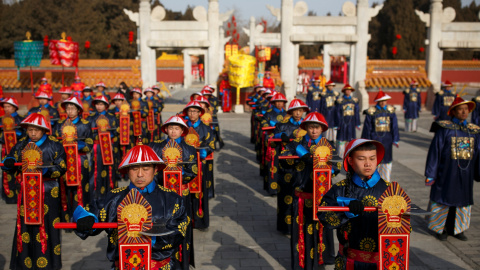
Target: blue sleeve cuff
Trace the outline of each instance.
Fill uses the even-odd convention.
[[[296,152],[299,157],[305,156],[304,155],[309,153],[310,152],[306,150],[302,145],[298,145],[296,148]]]
[[[7,157],[1,162],[4,163],[5,163],[5,160],[9,159],[13,159],[15,163],[16,161],[16,159],[12,157]],[[0,168],[4,171],[8,171],[10,169],[3,166]]]
[[[269,121],[269,125],[273,127],[273,126],[277,125],[275,124],[277,123],[271,120]]]
[[[17,136],[21,136],[22,134],[22,132],[21,131],[17,129],[15,132]]]
[[[75,210],[73,214],[73,222],[77,222],[80,219],[85,217],[90,216],[94,217],[95,221],[95,223],[98,223],[98,218],[93,214],[87,211],[81,206],[79,204]]]
[[[352,201],[357,200],[353,198],[343,197],[337,197],[337,202],[339,206],[349,206],[349,203]],[[353,218],[358,216],[359,215],[355,215],[349,212],[345,212],[346,216],[349,218]]]
[[[277,139],[281,139],[282,134],[286,134],[283,132],[279,133],[278,133],[274,135],[274,138]]]
[[[201,159],[205,159],[207,157],[207,153],[206,149],[201,149],[199,150],[200,156]]]
[[[252,99],[253,102],[257,102],[257,99],[255,98]]]

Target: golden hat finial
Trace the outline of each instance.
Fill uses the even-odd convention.
[[[61,41],[66,41],[66,33],[64,32],[61,33],[61,39],[62,37]]]
[[[24,41],[27,42],[31,42],[32,40],[31,39],[31,35],[30,31],[27,31],[26,34],[26,38],[28,38]]]

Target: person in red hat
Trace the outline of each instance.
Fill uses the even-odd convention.
[[[46,135],[50,128],[44,116],[39,113],[32,113],[20,123],[26,130],[27,136],[21,138],[4,160],[2,170],[7,170],[19,176],[21,180],[22,166],[13,165],[18,162],[22,162],[22,152],[29,143],[34,143],[42,152],[42,160],[45,167],[41,170],[42,176],[42,193],[38,195],[43,197],[43,204],[33,204],[29,203],[29,207],[33,208],[42,207],[44,212],[42,224],[38,225],[25,224],[25,210],[27,207],[21,198],[18,203],[17,217],[10,263],[10,269],[46,269],[53,270],[62,268],[61,257],[61,247],[60,231],[54,228],[54,224],[60,221],[60,211],[61,201],[59,187],[59,178],[65,174],[67,168],[65,163],[66,155],[63,146],[55,137]],[[28,191],[20,187],[19,194],[19,199]]]
[[[335,118],[336,108],[335,103],[339,95],[339,93],[333,90],[336,84],[330,80],[325,84],[326,90],[321,92],[320,107],[320,111],[325,118],[330,128],[324,133],[325,138],[331,142],[336,142],[336,130],[334,129],[335,125]]]
[[[212,121],[213,119],[212,125],[213,131],[216,139],[219,143],[219,149],[221,149],[224,147],[224,143],[222,137],[221,139],[219,123],[217,113],[218,115],[218,107],[220,106],[219,101],[217,97],[212,94],[215,90],[212,85],[207,85],[210,86],[201,92],[203,96],[207,97],[208,100],[210,104],[210,108],[212,113]]]
[[[115,163],[112,165],[106,165],[103,163],[109,163],[104,161],[99,140],[97,123],[97,119],[102,115],[107,118],[110,129],[109,129],[112,145],[113,155],[119,155],[120,153],[118,145],[117,124],[117,120],[115,116],[107,111],[110,104],[106,97],[102,96],[97,96],[93,101],[93,106],[95,107],[95,111],[91,113],[87,120],[90,122],[93,129],[93,134],[94,142],[92,154],[90,161],[90,168],[93,170],[89,180],[90,203],[93,204],[104,199],[107,193],[117,187],[120,176],[117,172]]]
[[[83,107],[85,111],[88,107],[88,112],[94,111],[93,110],[92,103],[94,98],[92,95],[92,91],[91,87],[87,86],[83,88],[82,92],[83,98],[81,99],[82,101]]]
[[[38,92],[45,92],[48,96],[50,99],[48,100],[52,100],[53,98],[53,92],[51,84],[49,84],[47,78],[45,77],[44,76],[41,80],[41,82],[37,91]],[[54,105],[52,104],[51,104],[49,105]]]
[[[337,144],[337,153],[339,157],[343,157],[345,146],[351,140],[356,138],[356,128],[360,130],[360,119],[358,99],[352,96],[352,92],[356,90],[347,83],[342,89],[343,95],[338,98],[336,102],[335,127],[337,132],[336,136]]]
[[[192,127],[198,133],[200,141],[200,158],[202,161],[202,172],[203,176],[202,181],[202,186],[205,182],[204,190],[211,188],[207,184],[209,183],[214,184],[213,175],[213,162],[206,161],[207,156],[211,156],[215,148],[215,137],[211,128],[203,123],[200,119],[204,112],[205,112],[198,101],[191,101],[184,109],[184,114],[188,115],[185,118],[187,119],[186,123],[189,128]],[[199,199],[194,197],[192,201],[194,209],[194,227],[200,229],[205,229],[209,227],[209,216],[199,214],[195,212],[200,206],[200,204],[197,205]],[[202,197],[202,204],[207,203],[208,197],[208,193],[206,193],[207,196]]]
[[[410,83],[410,88],[403,91],[404,97],[403,109],[405,117],[405,132],[417,132],[417,120],[421,111],[421,93],[418,87],[418,82],[414,80]]]
[[[219,93],[221,97],[222,101],[222,108],[223,112],[230,112],[232,107],[231,94],[231,87],[229,83],[228,73],[224,73],[223,75],[222,73],[222,81],[220,82],[219,89]]]
[[[315,221],[313,215],[313,204],[312,200],[314,184],[313,183],[313,158],[311,152],[316,145],[322,138],[322,133],[329,128],[324,116],[317,112],[312,112],[306,115],[300,126],[304,131],[299,133],[294,141],[285,146],[285,150],[279,155],[286,156],[298,156],[300,159],[295,159],[293,165],[286,162],[282,162],[282,167],[291,168],[292,172],[288,177],[294,191],[294,196],[288,195],[284,199],[288,204],[292,204],[293,212],[292,216],[286,216],[286,222],[292,226],[291,242],[292,256],[292,269],[319,269],[321,264],[334,264],[334,251],[333,230],[323,230],[323,240],[319,239],[320,231],[319,233],[318,221]],[[332,175],[338,173],[333,170]],[[321,242],[325,245],[323,248]]]
[[[387,181],[390,181],[391,171],[392,171],[393,151],[393,144],[397,147],[400,139],[399,134],[397,118],[395,112],[395,108],[392,106],[387,104],[387,101],[392,98],[387,94],[380,90],[374,100],[377,104],[364,111],[365,117],[363,130],[362,133],[361,138],[379,141],[384,145],[385,151],[385,155],[378,169],[381,177]]]
[[[275,91],[275,80],[271,77],[271,73],[270,71],[266,71],[265,73],[265,77],[263,79],[263,87],[264,87],[273,91],[274,89]]]
[[[119,235],[117,229],[91,229],[96,222],[118,222],[118,214],[117,210],[120,204],[133,188],[138,190],[143,198],[151,205],[152,225],[171,233],[151,237],[152,246],[151,251],[151,270],[168,269],[181,269],[175,259],[175,252],[185,237],[186,229],[190,222],[187,216],[185,203],[182,197],[158,184],[154,180],[155,174],[161,174],[165,162],[147,145],[137,145],[128,152],[120,164],[119,170],[128,176],[130,182],[128,186],[117,188],[108,192],[104,200],[87,211],[79,205],[74,211],[73,221],[77,223],[76,234],[83,240],[90,236],[97,236],[105,230],[108,236],[107,247],[107,258],[112,264],[112,269],[119,269]]]
[[[61,180],[61,195],[63,199],[62,206],[62,221],[66,222],[70,222],[73,212],[78,205],[85,206],[88,210],[90,206],[89,180],[91,175],[90,166],[87,155],[89,155],[93,148],[93,136],[91,124],[88,120],[82,119],[83,106],[79,98],[75,97],[71,97],[63,102],[61,105],[66,113],[72,124],[76,126],[77,138],[76,142],[78,147],[78,165],[81,171],[81,184],[80,188],[76,186],[67,186],[63,177]],[[63,130],[66,120],[59,120],[53,131],[54,137],[62,138]],[[77,192],[82,192],[80,197]]]
[[[285,168],[279,165],[278,155],[274,154],[271,163],[270,168],[277,168],[278,173],[273,173],[268,173],[268,177],[273,178],[268,182],[273,182],[278,184],[277,197],[277,230],[284,234],[290,235],[292,230],[291,221],[290,223],[293,212],[293,206],[289,199],[284,199],[294,197],[294,189],[292,185],[291,178],[292,173],[294,173],[294,169],[290,168]],[[291,141],[290,137],[294,138],[301,137],[302,129],[299,127],[303,120],[304,113],[308,113],[309,110],[307,105],[300,99],[293,99],[290,104],[287,110],[288,117],[287,115],[283,121],[277,123],[273,132],[275,139],[281,139],[282,143],[275,143],[274,153],[281,153],[283,147]]]
[[[330,211],[317,213],[319,219],[326,229],[337,229],[337,237],[339,244],[339,251],[335,259],[335,269],[377,269],[379,260],[378,247],[378,212],[364,212],[364,206],[377,206],[377,202],[390,183],[381,177],[377,169],[385,153],[382,143],[373,140],[361,139],[354,139],[347,144],[343,158],[343,166],[347,174],[346,179],[334,184],[322,199],[321,206],[349,206],[349,212],[336,212]]]
[[[195,220],[195,216],[198,215],[199,205],[199,199],[193,197],[197,194],[189,193],[188,184],[197,176],[198,172],[197,157],[196,148],[185,141],[185,136],[188,135],[189,131],[187,126],[182,118],[178,116],[172,116],[162,125],[161,130],[168,137],[163,140],[156,140],[148,145],[154,150],[157,155],[162,156],[162,152],[170,141],[175,141],[182,150],[182,161],[186,163],[180,165],[182,172],[182,182],[185,192],[181,195],[183,196],[186,215],[192,220]],[[188,269],[188,265],[190,260],[193,262],[194,257],[192,252],[193,248],[193,225],[198,225],[190,223],[187,228],[183,245],[182,243],[181,258],[188,258],[178,263],[182,264],[184,269]],[[203,199],[203,192],[201,192],[203,204],[200,213],[209,217],[208,199],[206,195]],[[154,180],[162,186],[164,182],[163,173],[157,173]],[[207,188],[206,187],[205,181],[202,181],[202,191]]]
[[[456,97],[456,94],[451,91],[453,86],[453,84],[448,80],[446,80],[442,85],[442,90],[437,93],[436,92],[436,96],[432,110],[432,114],[436,117],[433,118],[437,121],[444,120],[450,120],[450,117],[447,112],[452,104]]]
[[[111,97],[106,92],[106,84],[102,81],[101,81],[95,85],[94,98],[99,96],[103,96],[107,98],[108,102],[111,102]]]
[[[2,119],[3,126],[0,133],[0,143],[2,146],[2,157],[8,156],[9,152],[7,152],[6,142],[12,144],[16,141],[17,142],[26,135],[25,130],[19,126],[24,119],[24,117],[18,114],[17,111],[19,106],[18,102],[15,98],[11,97],[9,98],[5,98],[0,101],[0,105],[3,107],[5,114]],[[17,187],[16,180],[13,174],[3,170],[2,177],[3,182],[2,188],[1,195],[7,204],[17,204],[17,195],[18,190]],[[4,126],[7,125],[10,124],[12,128],[15,126],[14,133],[15,131],[15,139],[6,137],[5,136],[4,131],[8,128]],[[6,117],[12,117],[14,121],[6,120]]]
[[[463,241],[468,240],[464,233],[469,227],[473,201],[473,181],[480,181],[480,177],[478,173],[478,166],[480,150],[479,142],[480,138],[480,127],[467,122],[468,116],[475,108],[475,103],[471,101],[465,101],[462,97],[457,97],[452,104],[447,112],[452,120],[437,121],[432,124],[431,131],[435,133],[428,152],[425,171],[426,185],[431,186],[429,210],[435,214],[428,216],[428,228],[436,233],[438,240],[445,241],[449,234]]]
[[[75,76],[74,78],[74,82],[71,84],[70,88],[72,89],[73,93],[72,93],[73,95],[81,100],[83,97],[82,92],[86,85],[82,82],[81,83],[81,79],[79,76]]]
[[[41,91],[36,91],[38,92],[35,94],[35,98],[39,101],[39,106],[33,107],[28,111],[28,115],[32,114],[33,113],[37,113],[44,110],[48,111],[48,114],[51,122],[51,126],[54,127],[55,124],[59,117],[59,114],[57,110],[50,104],[52,99],[52,97],[48,95],[49,94]]]
[[[321,110],[321,100],[322,96],[321,95],[323,90],[320,85],[321,81],[321,77],[315,77],[312,85],[309,87],[308,92],[306,98],[306,103],[309,107],[312,112],[320,112]]]
[[[271,127],[275,127],[277,123],[282,122],[287,115],[285,108],[287,101],[286,97],[280,93],[275,93],[270,100],[271,108],[265,113],[261,119],[261,128]],[[260,153],[263,153],[262,159],[263,161],[260,166],[261,174],[264,178],[264,189],[269,195],[273,195],[277,194],[277,182],[271,177],[268,176],[271,169],[271,163],[266,161],[272,158],[267,154],[268,146],[268,139],[274,135],[266,131],[262,131],[262,137],[263,142],[258,145],[263,148]]]

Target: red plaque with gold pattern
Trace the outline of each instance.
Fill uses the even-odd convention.
[[[132,112],[133,118],[133,122],[134,120],[133,127],[133,132],[134,136],[140,136],[142,135],[141,118],[141,112],[139,111],[134,111]]]
[[[183,186],[182,167],[178,163],[182,162],[182,157],[183,151],[179,145],[173,140],[170,140],[162,150],[162,159],[167,165],[163,172],[164,180],[164,187],[170,189],[174,191],[181,196],[183,192]]]
[[[68,115],[66,113],[65,109],[63,109],[63,108],[60,104],[57,109],[57,110],[59,114],[59,118],[60,120],[64,120],[67,119]]]
[[[141,106],[140,102],[137,100],[132,100],[131,102],[131,106],[134,124],[133,122],[133,130],[134,136],[141,136],[142,134],[142,128],[141,123],[142,121],[141,114],[140,110],[142,109]]]
[[[4,137],[6,154],[8,154],[13,147],[17,142],[17,138],[14,128],[15,130],[15,121],[13,117],[5,115],[2,119]]]
[[[121,145],[125,146],[130,144],[130,115],[129,117],[130,106],[127,104],[122,104],[120,108],[119,127],[120,141],[120,145]]]
[[[80,159],[78,151],[77,136],[77,127],[72,123],[70,119],[67,119],[63,125],[61,130],[62,136],[62,143],[64,147],[66,154],[66,164],[67,170],[64,176],[66,180],[66,186],[78,186],[81,182]]]
[[[29,142],[22,152],[22,188],[24,212],[24,222],[28,225],[43,225],[44,208],[42,170],[36,167],[43,165],[43,153],[39,147],[33,142]]]
[[[98,130],[98,137],[99,143],[101,150],[102,160],[104,165],[113,165],[113,151],[110,132],[108,130],[110,129],[110,125],[106,116],[102,115],[101,115],[97,118],[96,122]]]
[[[137,189],[132,189],[117,207],[118,233],[119,257],[121,269],[142,269],[147,270],[151,269],[151,237],[140,233],[152,229],[152,210],[151,206],[145,198],[140,193]]]
[[[332,176],[331,167],[327,162],[331,160],[333,148],[332,147],[326,138],[321,138],[319,142],[313,147],[313,200],[314,204],[313,211],[313,218],[318,221],[317,213],[317,209],[320,205],[322,198],[331,187],[331,178]]]
[[[200,154],[198,148],[196,152],[197,156],[197,176],[193,180],[189,182],[188,186],[191,193],[201,193],[202,191],[202,162],[200,159]],[[193,127],[189,127],[189,132],[185,137],[185,142],[189,145],[194,147],[197,148],[200,146],[200,141],[198,133],[197,133]]]
[[[392,182],[387,188],[378,201],[378,209],[379,249],[379,269],[388,269],[409,270],[409,255],[410,233],[410,217],[409,213],[411,209],[411,201],[406,193],[397,182]]]
[[[147,122],[147,129],[150,131],[154,131],[155,129],[155,118],[153,109],[151,109],[148,111]]]

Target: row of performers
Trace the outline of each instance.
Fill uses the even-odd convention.
[[[329,129],[329,123],[323,115],[317,112],[308,113],[309,107],[299,99],[292,100],[288,108],[284,109],[287,100],[281,93],[272,94],[258,86],[249,103],[252,107],[252,141],[255,145],[260,166],[260,173],[264,180],[264,189],[271,195],[277,195],[277,230],[285,234],[291,234],[292,269],[315,269],[322,264],[335,264],[337,269],[377,269],[378,257],[378,239],[377,230],[364,230],[364,228],[377,228],[377,215],[363,214],[361,219],[354,219],[364,206],[377,206],[378,198],[389,184],[391,174],[385,174],[385,167],[392,164],[392,144],[398,144],[399,137],[394,108],[385,103],[390,97],[381,91],[375,99],[377,105],[366,110],[362,139],[355,139],[355,128],[360,125],[358,101],[350,96],[354,89],[347,85],[342,90],[343,96],[336,98],[334,121],[337,131],[337,141],[340,149],[342,142],[347,146],[339,155],[348,178],[334,185],[329,192],[331,178],[341,170],[341,163],[331,162],[332,171],[324,175],[315,169],[322,160],[317,157],[328,148],[332,155],[335,151],[331,141],[324,137]],[[473,145],[480,132],[480,127],[466,122],[469,113],[475,109],[475,102],[456,97],[447,111],[450,120],[434,122],[431,131],[436,133],[429,150],[425,175],[425,185],[432,186],[429,207],[434,214],[428,220],[430,229],[437,234],[437,238],[443,241],[450,234],[461,240],[467,240],[463,232],[468,229],[473,198],[473,180],[480,180],[480,175],[472,164],[479,164],[478,147]],[[315,206],[335,205],[350,206],[350,211],[345,214],[330,212],[316,214]],[[362,150],[377,151],[374,161],[369,155],[351,156],[352,149],[366,142],[370,142]],[[335,257],[332,228],[336,228],[340,245],[339,254]],[[454,181],[458,176],[462,179],[461,183]]]
[[[303,114],[310,111],[320,113],[309,106],[299,99],[294,99],[286,110],[285,105],[288,101],[283,94],[274,92],[257,85],[249,103],[252,107],[251,130],[251,142],[255,144],[255,148],[260,166],[261,176],[265,177],[265,189],[271,194],[276,194],[275,188],[271,188],[272,183],[276,182],[269,178],[268,173],[277,162],[270,159],[271,151],[268,141],[273,139],[287,141],[289,136],[296,135],[292,132],[299,128],[301,123],[304,119]],[[336,142],[336,155],[342,157],[345,150],[346,142],[356,138],[356,129],[361,130],[359,100],[351,95],[356,90],[347,83],[342,90],[343,96],[331,90],[324,93],[321,99],[325,104],[324,108],[328,108],[327,113],[321,113],[329,128],[322,131],[323,135],[333,146]],[[388,105],[388,100],[392,98],[380,90],[375,99],[376,105],[364,110],[365,118],[361,137],[379,141],[386,146],[386,154],[381,164],[380,169],[383,179],[389,180],[392,166],[392,146],[397,146],[400,139],[396,115],[394,106]]]
[[[61,247],[59,231],[53,228],[55,224],[62,221],[79,221],[79,237],[98,234],[100,230],[93,232],[84,228],[92,222],[92,217],[101,222],[110,222],[117,220],[116,209],[129,190],[137,188],[153,208],[153,220],[166,222],[168,229],[176,231],[167,237],[156,237],[156,241],[152,239],[152,258],[158,268],[176,265],[174,269],[187,269],[194,264],[193,241],[193,228],[204,229],[209,228],[209,214],[208,199],[214,197],[213,168],[213,153],[216,139],[213,127],[205,124],[200,119],[208,109],[208,102],[204,96],[187,104],[180,116],[176,115],[167,120],[160,128],[167,138],[150,142],[147,147],[140,142],[127,151],[122,160],[115,162],[118,151],[112,150],[115,154],[111,165],[103,165],[110,149],[100,146],[106,141],[114,141],[118,130],[103,126],[100,122],[109,123],[109,118],[99,112],[97,121],[92,118],[85,120],[80,118],[82,107],[77,97],[71,97],[62,103],[69,116],[67,120],[58,123],[54,132],[55,136],[49,136],[51,125],[42,113],[32,113],[18,124],[27,131],[10,150],[3,161],[3,169],[6,173],[6,180],[14,179],[13,184],[4,181],[4,194],[17,195],[17,219],[10,269],[29,269],[33,267],[48,269],[61,269]],[[118,266],[117,230],[107,230],[110,239],[107,254],[108,259]],[[131,182],[127,187],[117,188],[108,177],[117,167],[119,174],[127,175]],[[162,170],[152,169],[148,175],[146,167],[159,162],[163,164]],[[93,149],[94,153],[89,163],[86,155]],[[39,174],[33,180],[29,173],[33,171]],[[40,166],[21,166],[21,162]],[[147,160],[144,165],[135,163],[139,160]],[[107,105],[105,97],[101,96],[95,99],[102,100]],[[95,141],[90,138],[93,129]],[[97,124],[91,126],[89,120]],[[165,194],[157,197],[157,193]]]

